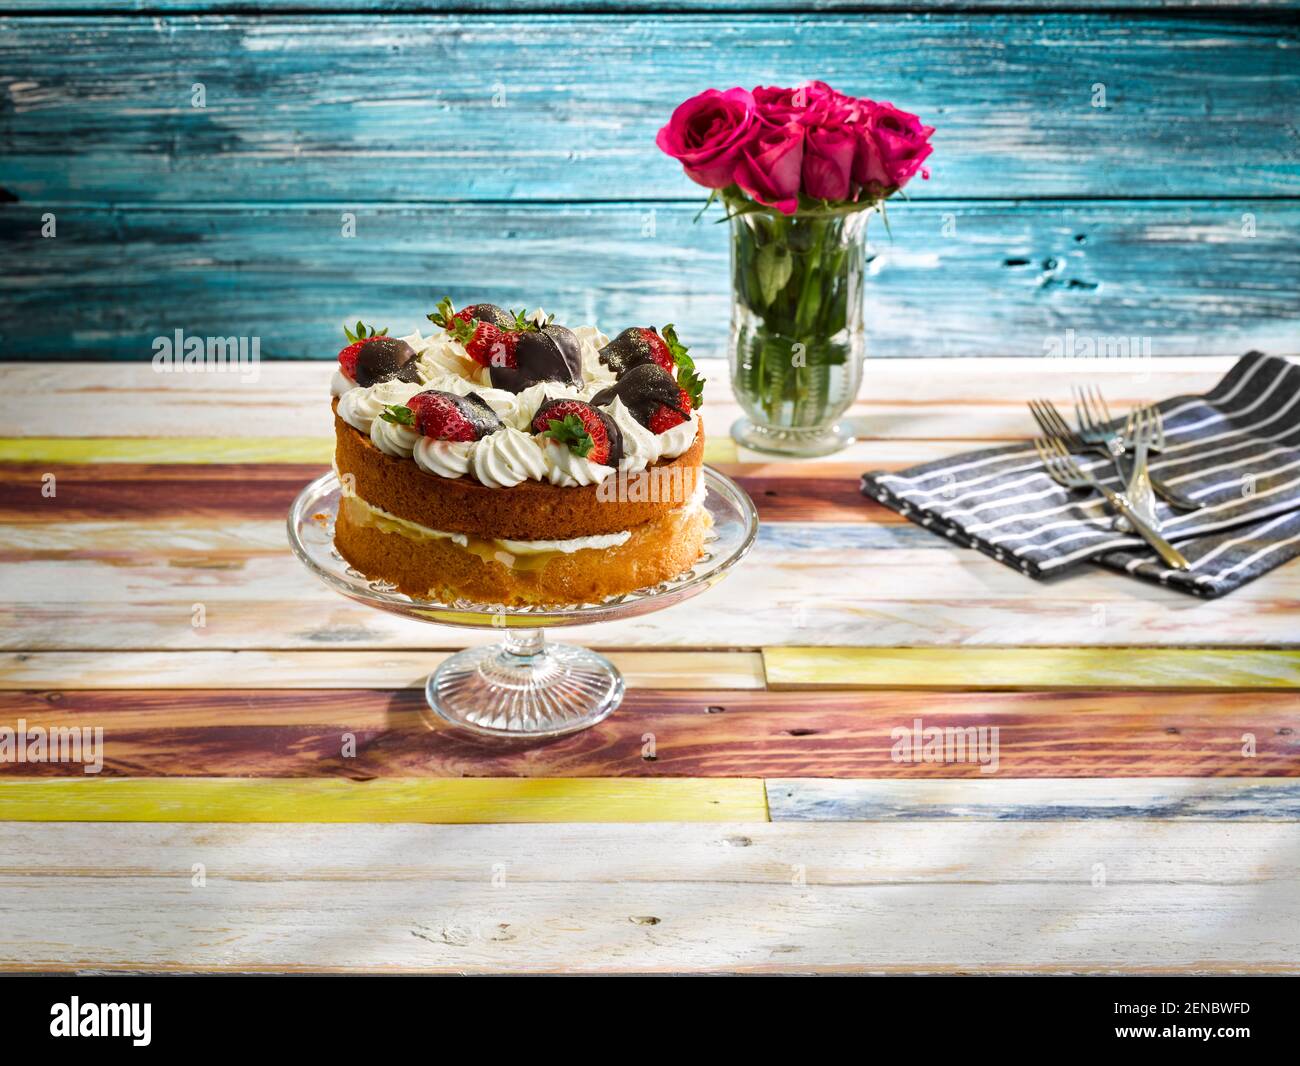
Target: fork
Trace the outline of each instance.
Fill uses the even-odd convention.
[[[1048,436],[1060,439],[1070,451],[1076,453],[1091,452],[1110,458],[1123,484],[1129,476],[1122,468],[1121,459],[1127,452],[1127,441],[1132,439],[1132,413],[1127,421],[1124,433],[1117,431],[1101,430],[1106,439],[1095,436],[1088,440],[1084,432],[1076,432],[1049,399],[1030,400],[1028,405],[1038,427]],[[1188,511],[1200,509],[1204,503],[1182,495],[1152,476],[1152,486],[1156,493],[1177,509]],[[1156,408],[1158,423],[1156,446],[1152,450],[1159,451],[1163,444],[1163,425]]]
[[[1074,388],[1076,418],[1079,426],[1078,437],[1086,447],[1093,451],[1110,457],[1122,481],[1128,477],[1122,469],[1121,460],[1131,448],[1136,427],[1134,423],[1134,410],[1129,411],[1123,431],[1111,428],[1115,422],[1099,389],[1095,384],[1082,388]],[[1148,474],[1151,487],[1172,506],[1182,511],[1194,511],[1206,506],[1205,502],[1182,494]],[[1148,449],[1158,454],[1166,448],[1162,417],[1158,409],[1152,405],[1144,405],[1155,415]]]
[[[1099,491],[1114,510],[1128,520],[1132,527],[1157,553],[1168,566],[1181,570],[1191,569],[1188,560],[1137,512],[1124,493],[1116,493],[1078,465],[1071,455],[1065,442],[1056,436],[1035,439],[1034,446],[1049,476],[1065,488],[1090,488]]]

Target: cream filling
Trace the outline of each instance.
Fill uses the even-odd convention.
[[[621,546],[631,538],[631,531],[594,535],[562,540],[516,540],[505,538],[481,538],[468,534],[434,529],[392,514],[352,494],[345,493],[345,499],[352,512],[353,520],[362,525],[369,525],[386,532],[396,532],[414,539],[449,540],[459,546],[472,549],[476,544],[514,555],[523,556],[561,553],[568,554],[588,549],[604,549]]]

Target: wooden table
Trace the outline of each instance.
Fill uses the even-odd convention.
[[[8,365],[0,410],[4,595],[0,725],[104,728],[104,771],[88,776],[78,764],[0,764],[0,966],[8,969],[504,971],[1295,971],[1300,965],[1299,565],[1294,563],[1220,601],[1201,601],[1098,570],[1039,584],[920,530],[858,495],[856,475],[1028,434],[1027,397],[1068,398],[1069,383],[1096,379],[1114,404],[1210,387],[1230,359],[1144,361],[1014,360],[872,362],[857,410],[865,440],[830,460],[782,463],[737,450],[724,434],[736,411],[716,365],[707,406],[710,460],[748,488],[765,523],[755,552],[727,581],[685,606],[568,635],[609,652],[631,684],[624,706],[599,728],[540,747],[483,744],[428,730],[419,717],[422,678],[451,650],[488,636],[417,624],[364,608],[326,590],[288,554],[283,519],[291,498],[330,461],[324,365],[265,364],[256,384],[221,375],[157,375],[146,365]],[[1000,766],[895,762],[891,729],[925,725],[999,727]]]

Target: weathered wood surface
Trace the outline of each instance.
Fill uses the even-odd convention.
[[[0,690],[71,689],[264,689],[269,688],[390,690],[421,687],[428,674],[442,663],[447,654],[325,650],[192,651],[179,656],[168,652],[118,652],[0,652]],[[763,659],[758,652],[697,652],[681,650],[670,652],[613,651],[609,656],[630,686],[665,689],[760,689],[764,687]]]
[[[402,971],[705,971],[1067,972],[1071,971],[1292,972],[1300,952],[1300,825],[1084,820],[1021,824],[938,821],[826,825],[739,823],[702,826],[229,826],[3,825],[0,894],[21,918],[0,933],[0,966],[9,969],[136,968],[169,970],[315,969]]]
[[[884,780],[808,778],[793,780],[770,779],[766,783],[770,813],[773,821],[993,820],[1024,821],[1102,819],[1209,819],[1256,823],[1260,821],[1294,821],[1300,817],[1300,782],[1293,779],[1225,778],[1146,778],[1118,780],[1109,778],[944,780]],[[1254,832],[1253,823],[1238,830],[1245,835]]]
[[[110,365],[79,362],[55,368],[48,364],[4,366],[6,387],[0,394],[0,455],[7,461],[193,463],[216,457],[218,462],[329,462],[333,428],[326,393],[331,368],[319,363],[263,363],[254,382],[226,373],[158,373],[149,364],[125,363]],[[852,419],[863,440],[828,461],[786,463],[743,451],[740,458],[762,469],[736,473],[848,478],[876,466],[903,467],[988,444],[1025,438],[1036,430],[1024,403],[1037,396],[1068,404],[1072,386],[1086,380],[1095,383],[1116,406],[1211,389],[1236,361],[1230,357],[1171,357],[1167,359],[1122,358],[952,359],[937,364],[910,359],[869,359]],[[724,362],[709,360],[702,368],[708,379],[703,412],[711,446],[726,440],[731,420],[739,415]],[[257,438],[282,440],[285,455],[243,458],[234,448],[243,443],[269,451],[272,446]],[[154,450],[149,454],[123,454],[123,438]],[[71,457],[61,449],[84,439],[88,447]],[[315,451],[307,458],[292,454],[313,440]],[[29,444],[2,438],[32,438]]]
[[[766,801],[762,781],[733,778],[666,778],[661,780],[597,778],[428,778],[400,777],[374,780],[324,779],[155,778],[82,776],[78,779],[17,779],[0,774],[0,821],[80,822],[321,823],[474,823],[766,821]]]
[[[986,691],[1024,689],[1049,690],[1124,687],[1151,689],[1200,690],[1300,689],[1300,651],[1249,649],[1175,648],[1073,648],[939,649],[905,648],[882,649],[771,647],[763,653],[767,686],[773,690],[832,689],[966,689]]]
[[[361,317],[408,333],[446,292],[462,303],[485,295],[509,306],[542,306],[572,323],[595,321],[612,334],[627,324],[675,322],[699,356],[724,356],[729,307],[726,228],[695,217],[699,204],[670,202],[535,205],[249,204],[104,208],[36,200],[0,206],[0,239],[10,264],[0,280],[6,320],[0,333],[0,355],[8,359],[152,358],[154,338],[180,329],[199,337],[257,336],[264,357],[331,359],[344,341],[340,323]],[[1288,200],[976,202],[955,200],[899,204],[890,214],[891,237],[877,220],[870,229],[873,259],[867,285],[867,337],[870,356],[1041,356],[1061,350],[1147,352],[1155,356],[1297,351],[1300,207]],[[357,214],[356,239],[341,237],[341,211]],[[42,217],[53,211],[59,237],[41,239]],[[1221,172],[1253,175],[1255,168],[1231,167]]]
[[[609,12],[610,0],[313,0],[309,3],[275,5],[278,11],[292,10],[295,5],[320,12],[431,13],[437,12],[502,14],[528,12]],[[42,14],[64,10],[99,13],[175,12],[266,13],[266,0],[6,0],[3,6],[6,12]],[[809,12],[859,12],[864,8],[905,11],[1007,9],[1037,11],[1070,10],[1078,7],[1076,0],[873,0],[869,5],[860,0],[810,0],[802,6]],[[623,0],[617,6],[619,11],[658,14],[666,12],[789,12],[789,0],[673,0],[669,5],[660,0]],[[1284,9],[1298,6],[1296,0],[1097,0],[1088,7],[1097,9],[1118,8],[1123,10],[1272,8]]]
[[[138,778],[247,777],[394,782],[403,778],[826,777],[916,778],[1300,776],[1300,696],[1272,693],[1188,694],[1113,691],[1084,694],[1030,693],[839,692],[790,694],[701,688],[688,691],[630,690],[618,713],[594,729],[540,746],[488,745],[429,726],[422,691],[309,690],[83,691],[0,692],[0,726],[103,729],[103,780],[123,776]],[[894,729],[912,730],[919,719],[923,728],[964,730],[997,728],[997,739],[946,762],[900,761]],[[19,779],[64,778],[74,790],[87,775],[80,763],[0,764],[0,782],[17,789]],[[176,782],[177,796],[187,796],[188,783]]]
[[[711,85],[799,82],[811,71],[848,93],[885,95],[937,125],[934,179],[915,195],[996,197],[1274,195],[1300,190],[1290,107],[1300,89],[1295,27],[1272,21],[1129,19],[1077,14],[1022,17],[879,15],[871,16],[583,17],[276,17],[8,19],[0,46],[0,67],[12,105],[3,113],[7,189],[22,201],[209,201],[227,198],[365,203],[380,200],[546,200],[694,198],[677,164],[654,149],[654,135],[684,94]],[[205,107],[192,106],[193,83],[206,86]],[[1107,86],[1105,106],[1093,106],[1096,83]],[[672,77],[663,76],[662,56],[672,56]],[[383,77],[375,76],[375,55],[384,55]],[[63,47],[48,47],[56,27]]]

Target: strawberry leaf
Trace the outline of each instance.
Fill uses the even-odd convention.
[[[439,303],[436,311],[427,315],[428,319],[436,325],[446,328],[450,328],[449,324],[453,321],[455,310],[450,297],[444,297]]]
[[[409,426],[414,426],[414,414],[410,408],[404,405],[386,405],[379,417],[386,422],[398,425]]]
[[[354,329],[345,325],[344,329],[346,338],[352,343],[377,336],[385,336],[389,333],[387,328],[377,332],[373,327],[367,327],[362,321],[358,320]]]
[[[579,417],[575,414],[567,414],[563,420],[550,419],[546,430],[540,436],[548,437],[568,446],[573,453],[584,458],[594,449],[594,441]]]
[[[691,400],[692,408],[698,410],[702,405],[702,395],[705,379],[699,374],[686,346],[682,344],[676,334],[674,325],[670,323],[663,327],[662,336],[678,369],[678,383],[687,393]]]

